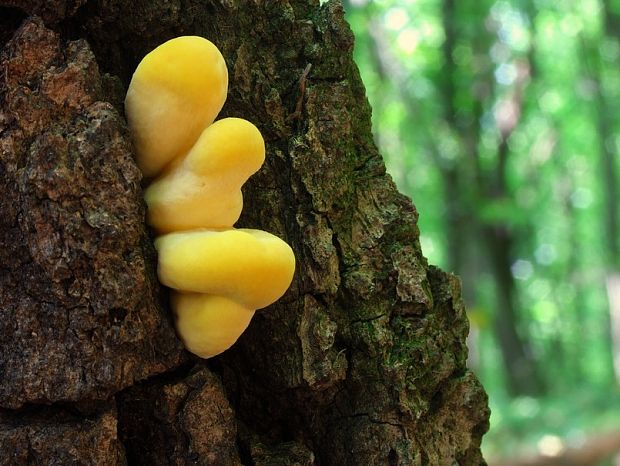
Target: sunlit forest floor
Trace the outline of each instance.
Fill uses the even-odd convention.
[[[525,397],[511,398],[497,394],[492,385],[486,384],[490,395],[490,405],[492,410],[491,427],[483,442],[484,457],[493,464],[495,460],[536,453],[546,454],[552,456],[558,453],[564,448],[578,446],[590,438],[596,438],[599,434],[616,430],[619,426],[620,400],[611,392],[567,387],[565,392],[553,396],[538,398]],[[600,464],[615,464],[610,462]]]
[[[555,456],[565,448],[577,448],[620,427],[620,157],[620,0],[575,0],[560,2],[549,0],[347,0],[344,7],[357,40],[355,54],[372,108],[375,139],[400,190],[412,198],[419,211],[422,249],[430,262],[459,275],[471,324],[470,367],[477,373],[489,394],[492,411],[491,428],[483,443],[486,458],[503,462],[531,453]],[[595,464],[613,464],[611,453]]]

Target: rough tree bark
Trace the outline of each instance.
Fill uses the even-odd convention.
[[[467,324],[456,278],[428,265],[419,247],[416,211],[409,200],[397,192],[372,141],[368,104],[352,55],[353,38],[337,1],[320,6],[318,1],[80,0],[30,1],[0,0],[0,246],[0,464],[94,464],[415,465],[484,464],[479,446],[488,425],[486,394],[465,365]],[[134,164],[122,110],[123,95],[132,72],[142,56],[165,39],[184,34],[202,35],[217,43],[230,69],[230,92],[222,116],[240,116],[258,124],[269,148],[265,167],[244,186],[245,207],[239,226],[257,227],[279,235],[293,246],[299,263],[294,282],[284,299],[257,315],[234,349],[206,362],[185,354],[174,334],[165,294],[154,277],[156,259],[144,223],[139,173]]]

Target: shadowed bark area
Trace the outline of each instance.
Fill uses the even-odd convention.
[[[163,376],[131,388],[119,395],[118,400],[119,412],[120,436],[124,443],[130,446],[127,452],[127,459],[130,464],[162,465],[171,464],[194,464],[241,465],[236,444],[237,429],[235,417],[218,378],[207,369],[197,367],[189,373],[182,371],[180,376]]]
[[[39,408],[25,411],[16,416],[7,411],[0,411],[0,466],[10,466],[30,464],[81,465],[115,466],[125,464],[124,451],[117,434],[117,425],[115,408],[107,406],[97,415],[76,415],[62,409],[50,408]]]
[[[352,55],[353,38],[337,1],[320,6],[310,1],[249,2],[232,0],[223,2],[176,1],[132,2],[119,0],[87,2],[71,16],[64,13],[46,21],[65,37],[86,39],[101,69],[122,80],[104,79],[106,89],[124,88],[142,55],[165,40],[178,35],[195,34],[212,39],[226,58],[230,75],[229,97],[221,116],[239,116],[254,122],[264,135],[268,151],[266,164],[244,187],[244,211],[238,226],[260,228],[278,235],[292,245],[299,263],[291,290],[276,304],[258,313],[247,331],[233,348],[216,359],[181,366],[177,347],[169,343],[157,346],[159,352],[147,354],[144,348],[126,347],[128,357],[159,361],[162,365],[140,377],[176,367],[171,373],[149,379],[117,395],[120,437],[130,464],[383,465],[483,464],[479,444],[488,426],[488,410],[483,389],[465,366],[467,323],[456,278],[427,265],[418,245],[417,214],[410,200],[397,192],[372,141],[369,109]],[[100,204],[131,198],[132,209],[121,228],[125,241],[144,237],[143,212],[132,182],[131,192],[107,194]],[[158,291],[150,281],[155,261],[150,249],[139,239],[149,299],[154,302]],[[44,296],[35,296],[33,304],[22,311],[32,319],[41,319]],[[65,386],[58,393],[75,393],[75,381],[61,375],[70,368],[64,361],[57,371]],[[99,385],[86,392],[54,399],[98,399]],[[107,157],[114,169],[135,174],[135,166]],[[134,282],[119,279],[116,284],[135,300]],[[2,307],[27,294],[23,285],[14,284],[12,297]],[[131,328],[152,336],[147,316]],[[38,167],[40,162],[30,150],[24,162]],[[44,221],[51,231],[64,231],[68,226]],[[65,302],[52,302],[53,311],[67,313]],[[86,159],[94,157],[89,145],[77,152]],[[89,276],[95,262],[86,262],[79,271]],[[97,331],[107,333],[113,324],[101,320]],[[23,196],[38,189],[36,183],[27,181]],[[42,6],[34,3],[20,6],[31,14]],[[94,355],[117,369],[119,364],[98,353]],[[169,335],[168,321],[161,321],[160,332]],[[118,92],[108,98],[119,107]],[[88,191],[92,188],[74,183],[76,189]],[[119,128],[119,138],[127,145],[127,138]],[[98,293],[89,294],[91,300],[103,299]],[[21,208],[22,197],[10,204]],[[36,253],[25,261],[38,261]],[[45,171],[55,176],[56,167]]]

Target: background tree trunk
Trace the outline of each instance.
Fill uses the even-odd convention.
[[[409,200],[397,192],[372,141],[368,104],[352,56],[353,39],[338,2],[290,1],[61,1],[0,1],[1,54],[0,173],[0,407],[0,464],[198,464],[403,465],[484,464],[478,447],[489,422],[486,394],[465,365],[467,325],[457,278],[428,265],[419,248],[416,211]],[[122,115],[122,97],[135,66],[148,51],[169,38],[187,34],[206,36],[219,47],[227,61],[230,76],[229,97],[221,116],[239,116],[256,123],[266,139],[267,164],[244,187],[245,208],[238,226],[261,228],[279,235],[293,246],[298,262],[295,281],[284,299],[256,315],[249,329],[231,350],[206,362],[184,353],[175,337],[164,294],[154,277],[155,257],[145,228],[139,178]],[[302,87],[299,82],[309,64],[311,68]],[[18,28],[31,14],[41,15]]]

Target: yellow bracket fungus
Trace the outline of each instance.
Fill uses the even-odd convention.
[[[243,205],[241,186],[261,167],[265,157],[264,141],[258,129],[250,122],[237,118],[226,118],[213,123],[227,97],[228,75],[224,59],[217,48],[205,38],[186,35],[164,43],[145,56],[133,75],[125,101],[126,114],[135,144],[138,165],[146,178],[154,178],[145,191],[147,221],[158,233],[155,243],[158,254],[158,275],[161,282],[172,289],[171,304],[176,316],[177,332],[189,351],[203,358],[212,357],[228,349],[246,329],[256,310],[270,305],[282,296],[290,286],[295,268],[295,259],[291,248],[278,237],[260,230],[232,228],[240,215]]]

